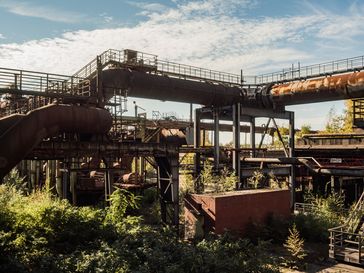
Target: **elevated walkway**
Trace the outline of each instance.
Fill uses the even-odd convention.
[[[301,67],[298,63],[297,67],[292,66],[291,68],[283,69],[280,71],[253,76],[249,76],[244,78],[244,84],[262,85],[275,83],[285,83],[295,81],[306,80],[311,78],[315,78],[329,76],[364,70],[364,56],[359,56],[357,57],[343,59],[317,64],[306,66]]]
[[[206,81],[216,83],[222,83],[230,85],[241,85],[241,80],[239,75],[235,74],[212,70],[163,60],[159,60],[156,55],[141,52],[128,49],[122,50],[109,49],[91,61],[72,76],[78,78],[93,78],[96,74],[98,65],[101,65],[102,69],[106,68],[119,67],[128,68],[139,71],[161,75],[166,75],[172,77],[189,80]]]

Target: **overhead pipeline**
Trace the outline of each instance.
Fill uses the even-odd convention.
[[[187,80],[165,76],[150,74],[132,70],[120,69],[111,69],[103,71],[102,76],[102,81],[106,99],[110,99],[114,93],[115,89],[122,89],[127,91],[127,95],[133,97],[138,97],[150,99],[156,99],[164,101],[172,101],[199,104],[208,106],[219,105],[231,105],[238,102],[243,102],[244,98],[242,91],[239,87],[213,83]]]
[[[206,106],[221,106],[232,105],[236,103],[240,103],[244,106],[251,107],[270,108],[280,106],[319,102],[364,97],[364,72],[355,72],[344,74],[279,84],[262,86],[253,88],[226,85],[214,83],[206,81],[196,81],[152,74],[126,69],[117,68],[103,71],[102,76],[104,95],[107,100],[111,98],[117,89],[125,91],[128,96],[179,102],[200,104]],[[96,80],[94,80],[93,88],[96,88]]]
[[[270,93],[273,103],[277,105],[291,105],[338,100],[364,97],[364,71],[360,72],[355,72],[333,76],[329,76],[302,81],[298,81],[287,83],[274,85],[270,90]]]

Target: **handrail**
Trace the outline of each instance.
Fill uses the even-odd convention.
[[[347,228],[349,230],[354,227],[352,226],[360,222],[360,219],[355,219],[357,216],[362,217],[363,217],[362,210],[364,203],[364,190],[352,211],[352,212],[346,222]]]
[[[292,65],[292,68],[285,69],[271,73],[267,73],[256,76],[254,84],[280,83],[299,80],[318,77],[327,75],[338,74],[357,70],[359,71],[364,69],[364,55],[351,58],[344,59],[301,67],[299,64],[296,68]]]
[[[120,50],[110,49],[103,52],[99,57],[100,62],[103,67],[116,62],[122,65],[150,68],[154,68],[154,72],[165,75],[168,75],[181,78],[197,80],[207,80],[213,82],[217,82],[237,85],[241,85],[241,79],[239,75],[230,73],[213,70],[189,65],[182,64],[164,60],[159,60],[156,55],[149,54],[144,52],[134,51],[137,57],[130,62],[125,55],[131,50]],[[94,75],[97,69],[97,62],[98,58],[95,58],[74,74],[74,76],[86,78]]]
[[[19,90],[26,91],[45,92],[49,92],[64,93],[81,95],[83,93],[79,94],[80,89],[85,81],[83,78],[75,76],[69,76],[58,74],[45,73],[26,70],[22,70],[7,68],[0,68],[0,89],[4,92],[8,90]]]

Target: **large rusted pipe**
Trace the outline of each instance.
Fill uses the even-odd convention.
[[[65,105],[57,105],[53,104],[36,109],[30,112],[23,117],[13,126],[0,136],[0,180],[14,167],[38,144],[42,141],[42,139],[55,136],[62,132],[73,133],[102,134],[108,132],[112,124],[112,119],[110,114],[107,110],[93,107],[88,107]]]
[[[158,75],[154,74],[150,74],[132,70],[120,69],[111,69],[103,71],[102,76],[102,81],[106,99],[110,99],[113,95],[115,89],[127,90],[127,95],[133,97],[138,97],[150,99],[156,99],[166,101],[172,101],[199,104],[209,106],[216,105],[220,106],[225,105],[231,105],[235,103],[244,101],[244,97],[242,91],[239,87],[213,83],[187,80]],[[92,85],[95,86],[95,80]]]
[[[21,119],[26,115],[20,114],[14,114],[1,118],[0,119],[0,136],[3,134],[10,128],[14,125]]]
[[[291,105],[309,103],[356,98],[364,97],[364,71],[360,72],[356,72],[332,76],[323,77],[319,78],[282,84],[276,84],[271,88],[270,93],[274,104],[283,105]]]
[[[364,97],[364,72],[355,72],[333,76],[329,76],[268,86],[264,88],[250,89],[244,89],[237,86],[231,86],[200,81],[187,80],[153,74],[145,73],[138,71],[123,69],[112,69],[103,71],[102,76],[102,81],[106,99],[110,99],[113,96],[115,89],[121,89],[126,91],[128,96],[179,102],[194,103],[209,106],[219,106],[232,105],[238,102],[245,106],[252,107],[264,107],[268,108],[279,105],[289,105],[309,103]],[[93,85],[95,89],[95,80]]]

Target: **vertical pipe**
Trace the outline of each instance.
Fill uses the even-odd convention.
[[[62,181],[62,197],[63,199],[67,199],[68,188],[69,172],[68,163],[64,161],[63,164],[64,164],[63,168]]]
[[[201,110],[199,109],[195,109],[194,114],[195,115],[194,120],[194,148],[196,149],[200,147],[201,139],[201,131],[200,124]],[[200,154],[197,150],[195,153],[194,162],[194,169],[195,183],[194,188],[195,192],[199,193],[201,190],[201,180],[199,177],[201,170],[201,161]]]
[[[234,147],[232,160],[233,162],[233,167],[235,174],[238,178],[238,182],[240,183],[241,176],[240,165],[240,116],[241,110],[239,102],[238,104],[233,105],[233,149]]]
[[[96,77],[97,87],[97,92],[98,106],[103,106],[104,104],[103,84],[102,81],[102,69],[101,56],[97,56],[97,73]]]
[[[107,179],[108,187],[109,193],[108,191],[109,197],[113,192],[113,171],[109,169],[107,172]],[[109,168],[111,167],[109,164]]]
[[[250,126],[250,136],[251,152],[251,157],[255,157],[255,145],[256,147],[255,142],[255,117],[251,117]]]
[[[41,161],[37,160],[35,162],[35,178],[36,176],[35,181],[35,187],[38,189],[42,188],[41,187]]]
[[[175,154],[171,156],[170,155],[169,160],[169,161],[171,169],[172,190],[171,188],[172,193],[173,211],[172,225],[176,226],[178,233],[179,221],[179,158],[178,154]]]
[[[295,156],[295,131],[294,116],[294,112],[290,112],[289,125],[289,155],[291,158]],[[291,168],[291,173],[289,179],[290,179],[291,191],[291,208],[293,212],[295,201],[295,191],[296,183],[295,178],[296,180],[295,173],[295,166],[293,165],[291,165],[290,170]]]
[[[331,185],[330,183],[331,189],[331,194],[335,193],[335,176],[331,175],[330,179]]]
[[[77,204],[76,188],[77,178],[77,172],[75,171],[71,171],[73,169],[78,167],[78,165],[75,158],[72,158],[71,160],[70,176],[70,191],[72,195],[72,204],[75,205]]]
[[[219,157],[220,153],[219,140],[219,109],[214,109],[214,165],[216,170],[220,169],[219,168]]]

